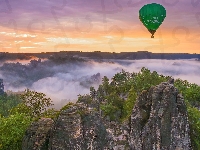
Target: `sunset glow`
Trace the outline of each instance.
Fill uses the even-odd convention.
[[[0,26],[0,52],[12,52],[16,53],[39,52],[70,51],[100,51],[115,52],[148,51],[158,53],[200,53],[200,15],[198,10],[200,3],[188,0],[167,3],[163,0],[134,1],[128,0],[120,0],[116,5],[116,1],[112,0],[108,1],[100,0],[81,0],[65,1],[61,0],[55,1],[49,0],[40,1],[42,0],[28,0],[30,1],[20,0],[17,1],[12,0],[0,2],[1,9],[0,14],[1,19]],[[143,5],[154,2],[159,3],[166,7],[167,16],[162,24],[155,34],[155,38],[153,40],[150,34],[140,21],[138,18],[138,11]],[[105,12],[102,11],[105,7]]]

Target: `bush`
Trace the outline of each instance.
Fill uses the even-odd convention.
[[[31,117],[24,114],[17,113],[13,115],[10,115],[8,118],[4,117],[0,117],[0,150],[21,150],[22,139],[25,132],[28,126],[30,125],[31,121]]]

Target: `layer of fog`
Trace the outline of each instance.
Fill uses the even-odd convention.
[[[146,67],[152,71],[156,71],[161,74],[173,76],[175,79],[180,78],[186,80],[193,83],[200,84],[200,62],[195,60],[159,60],[147,59],[145,60],[105,60],[101,62],[94,61],[87,61],[71,63],[59,64],[48,63],[36,61],[25,65],[21,64],[16,65],[4,65],[0,67],[0,76],[4,81],[5,91],[10,90],[15,92],[22,91],[27,88],[40,92],[44,93],[53,100],[57,108],[59,108],[70,101],[76,101],[79,94],[83,95],[89,93],[89,87],[93,85],[96,89],[100,83],[103,76],[107,76],[108,78],[112,78],[112,76],[123,69],[130,72],[139,72],[142,67]]]

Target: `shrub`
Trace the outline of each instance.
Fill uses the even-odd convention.
[[[8,118],[4,117],[0,117],[0,150],[21,150],[22,139],[25,132],[28,126],[30,125],[31,121],[31,117],[24,114],[17,113],[13,115],[10,115]]]

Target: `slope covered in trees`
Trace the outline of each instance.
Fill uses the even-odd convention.
[[[152,86],[157,85],[162,82],[168,81],[172,77],[160,75],[156,72],[152,72],[146,68],[142,68],[140,72],[136,73],[130,73],[123,70],[113,76],[110,81],[106,76],[102,79],[102,84],[96,89],[93,87],[90,88],[90,94],[86,95],[79,95],[78,102],[87,101],[88,106],[98,104],[99,108],[96,108],[102,113],[102,117],[122,123],[128,119],[129,119],[137,97],[139,96],[142,91],[147,90]],[[0,120],[0,149],[4,150],[7,149],[13,150],[21,149],[21,144],[22,138],[28,126],[35,120],[41,117],[50,117],[56,119],[60,111],[56,111],[53,109],[49,109],[47,108],[53,104],[50,99],[45,97],[45,94],[33,91],[27,90],[19,97],[14,97],[5,96],[0,98],[0,111],[1,115]],[[186,104],[189,117],[190,129],[192,144],[193,149],[200,149],[200,111],[198,110],[200,107],[200,86],[190,83],[187,81],[179,79],[174,80],[174,84],[182,94],[184,98]],[[70,103],[62,108],[61,110],[73,104]]]

